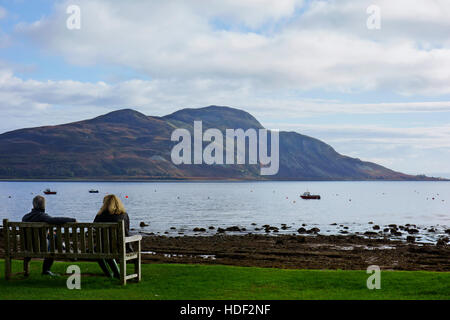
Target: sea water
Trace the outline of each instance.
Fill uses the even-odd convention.
[[[57,195],[46,195],[47,212],[51,215],[73,217],[82,222],[91,222],[102,204],[103,197],[107,194],[115,194],[121,198],[130,217],[131,225],[135,232],[142,232],[173,236],[198,234],[203,235],[215,234],[219,227],[237,226],[253,233],[266,233],[261,226],[266,224],[280,228],[278,234],[296,234],[298,228],[305,224],[306,229],[316,227],[320,229],[320,234],[339,234],[344,231],[351,233],[380,230],[373,230],[373,225],[379,225],[382,231],[388,224],[415,224],[420,231],[420,238],[425,241],[433,241],[444,234],[450,223],[450,182],[398,182],[366,181],[362,182],[0,182],[0,196],[3,200],[0,209],[0,218],[7,218],[13,221],[20,221],[23,215],[30,211],[33,197],[42,193],[47,188],[57,191]],[[304,200],[299,197],[305,191],[321,195],[321,200]],[[207,232],[193,232],[196,227],[205,228]],[[141,221],[150,225],[144,228],[138,227]],[[89,193],[89,189],[98,189],[100,193]],[[286,224],[286,230],[281,229],[281,224]],[[435,228],[436,232],[427,231],[431,227]],[[215,229],[208,229],[211,225]]]

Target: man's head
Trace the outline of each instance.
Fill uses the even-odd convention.
[[[33,209],[44,211],[45,209],[45,198],[43,196],[37,195],[39,196],[34,197],[33,202]]]

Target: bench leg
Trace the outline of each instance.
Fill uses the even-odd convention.
[[[26,277],[29,276],[30,271],[29,266],[30,266],[30,262],[31,258],[24,258],[23,262],[24,274]]]
[[[139,282],[141,281],[141,244],[139,240],[138,245],[138,256],[136,260],[135,258],[134,264],[134,268],[135,272],[138,276],[136,280]]]
[[[11,258],[9,257],[5,257],[5,279],[8,280],[11,278]]]
[[[126,285],[126,262],[125,257],[121,257],[120,262],[120,280],[122,285]]]

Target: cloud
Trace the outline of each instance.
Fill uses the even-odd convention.
[[[194,8],[199,14],[220,19],[228,24],[240,24],[252,28],[257,28],[263,24],[270,22],[276,21],[285,17],[291,16],[295,11],[295,10],[303,5],[304,0],[280,0],[276,1],[270,0],[248,0],[244,1],[240,0],[196,0],[188,4]]]
[[[245,81],[255,87],[270,89],[277,88],[305,91],[316,89],[349,93],[382,90],[404,95],[450,95],[450,44],[448,38],[449,22],[445,13],[450,10],[450,2],[444,1],[401,0],[400,5],[392,1],[377,1],[382,9],[382,30],[367,30],[365,22],[367,18],[366,8],[371,2],[363,0],[355,6],[354,1],[311,1],[309,6],[302,2],[287,1],[216,1],[211,5],[206,1],[170,1],[124,3],[93,0],[89,1],[81,0],[82,30],[68,30],[65,26],[67,1],[57,6],[53,15],[30,24],[23,24],[17,27],[18,34],[26,36],[47,51],[60,54],[73,64],[87,65],[106,64],[128,67],[157,79],[180,79],[187,81],[194,79],[228,79]],[[222,28],[214,23],[222,17],[228,25]],[[432,41],[425,41],[433,31]],[[416,27],[417,15],[420,27]]]
[[[10,122],[3,123],[1,130],[8,130],[28,125],[27,114],[46,110],[55,114],[51,119],[52,124],[71,119],[67,114],[63,118],[56,116],[61,109],[64,113],[70,109],[74,119],[82,119],[116,109],[132,107],[146,114],[162,116],[181,108],[192,107],[200,107],[214,104],[231,106],[243,109],[251,113],[263,122],[268,118],[281,123],[287,119],[298,119],[314,116],[337,114],[382,114],[397,113],[450,112],[450,101],[387,103],[348,103],[340,101],[323,99],[304,99],[290,96],[289,92],[278,91],[277,97],[265,96],[265,91],[254,87],[244,81],[229,79],[194,79],[188,82],[176,79],[128,80],[115,83],[97,82],[84,82],[69,80],[47,81],[25,80],[15,75],[12,70],[0,64],[0,98],[2,102],[1,111],[19,112],[24,120],[18,123]],[[45,117],[40,119],[40,124],[48,124],[49,118]],[[36,125],[37,120],[34,114],[29,120]],[[89,110],[88,114],[83,117],[80,110]]]
[[[339,153],[377,163],[392,169],[411,174],[427,174],[432,175],[438,172],[449,174],[448,167],[448,160],[450,156],[450,123],[444,125],[408,127],[401,128],[386,126],[378,126],[363,124],[357,125],[348,123],[339,125],[331,124],[326,125],[305,123],[270,123],[269,126],[277,127],[283,130],[297,131],[320,139],[332,145]]]
[[[446,125],[426,126],[412,126],[404,128],[383,126],[346,124],[336,125],[328,125],[303,123],[287,124],[277,124],[284,130],[293,130],[312,135],[315,137],[322,137],[328,142],[348,143],[350,142],[382,144],[405,145],[414,145],[420,148],[426,149],[431,148],[450,148],[450,122]]]
[[[0,94],[2,117],[2,132],[25,127],[60,124],[94,117],[116,109],[132,107],[148,115],[164,115],[185,107],[198,107],[214,104],[232,105],[250,112],[267,127],[276,129],[295,131],[321,139],[335,147],[338,152],[366,160],[373,161],[398,170],[413,173],[446,172],[450,155],[450,124],[420,125],[410,123],[408,127],[399,128],[380,125],[355,124],[350,120],[345,124],[324,125],[308,123],[308,117],[316,117],[349,114],[385,114],[402,112],[409,114],[438,111],[450,113],[450,101],[433,102],[352,104],[333,100],[293,99],[287,95],[272,100],[263,98],[238,82],[226,82],[199,80],[187,83],[173,80],[130,80],[112,84],[103,82],[89,83],[69,80],[49,81],[24,80],[14,75],[12,71],[5,68],[0,69]],[[297,120],[292,123],[285,123],[286,119]]]
[[[360,0],[313,0],[305,1],[283,0],[246,0],[141,1],[129,2],[92,0],[57,1],[53,12],[36,21],[17,25],[12,36],[17,42],[32,43],[50,56],[63,57],[69,64],[116,69],[133,70],[140,75],[142,80],[84,82],[71,80],[40,81],[19,77],[8,65],[0,64],[0,96],[3,121],[0,131],[46,124],[56,124],[89,118],[116,109],[130,107],[149,115],[164,115],[184,107],[199,107],[213,104],[237,107],[250,112],[268,127],[296,130],[329,141],[339,152],[371,160],[413,173],[446,170],[450,138],[442,119],[437,125],[401,128],[349,124],[321,126],[306,122],[307,117],[336,115],[450,112],[450,35],[450,2],[443,0]],[[332,97],[337,95],[351,100],[353,94],[378,93],[393,96],[399,101],[398,95],[404,95],[407,102],[370,103],[370,94],[364,103],[352,103],[334,98],[306,99],[308,91],[319,92],[314,96]],[[78,4],[81,9],[81,30],[67,30],[66,25],[68,4]],[[381,30],[368,30],[366,9],[373,3],[381,8]],[[290,128],[285,119],[298,120]]]
[[[450,4],[445,0],[398,0],[394,1],[388,0],[361,0],[356,2],[351,0],[318,0],[312,2],[305,14],[300,21],[305,28],[310,29],[333,29],[345,33],[359,34],[357,35],[370,38],[380,41],[390,41],[405,38],[412,39],[416,42],[422,43],[435,41],[448,43],[448,29],[450,26],[450,22],[448,18],[450,14]],[[381,25],[382,32],[376,32],[367,29],[366,22],[368,15],[366,11],[370,5],[375,5],[380,9]]]

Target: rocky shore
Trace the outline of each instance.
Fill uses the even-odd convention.
[[[371,221],[366,224],[357,223],[353,224],[332,223],[327,225],[307,224],[303,223],[298,225],[294,223],[289,224],[283,223],[275,225],[253,223],[246,225],[218,226],[194,226],[190,227],[184,226],[173,226],[166,230],[162,231],[155,230],[150,223],[143,221],[139,223],[140,228],[131,228],[132,233],[136,233],[145,236],[162,236],[162,235],[174,237],[179,236],[199,236],[228,235],[271,235],[275,236],[284,235],[321,235],[328,236],[345,235],[349,236],[353,235],[370,238],[386,239],[413,242],[434,244],[439,243],[447,243],[450,235],[450,230],[444,225],[430,225],[426,226],[407,223],[403,225],[399,224],[377,224]]]
[[[257,234],[229,235],[226,231],[210,236],[186,236],[144,235],[142,243],[142,263],[170,263],[217,264],[298,269],[337,269],[350,270],[365,269],[370,265],[378,265],[383,270],[405,270],[450,271],[450,246],[446,237],[434,244],[430,243],[418,243],[364,235],[324,235],[316,234],[313,230],[310,234],[286,235],[265,235]],[[3,255],[3,240],[0,232],[0,254]]]
[[[256,235],[229,235],[219,234],[210,237],[192,236],[169,237],[165,236],[144,236],[143,241],[143,261],[147,263],[192,263],[213,264],[304,269],[365,269],[370,265],[378,265],[383,270],[413,270],[450,271],[450,246],[443,241],[437,244],[418,244],[386,239],[374,239],[353,235],[324,236],[280,235],[276,236]]]

